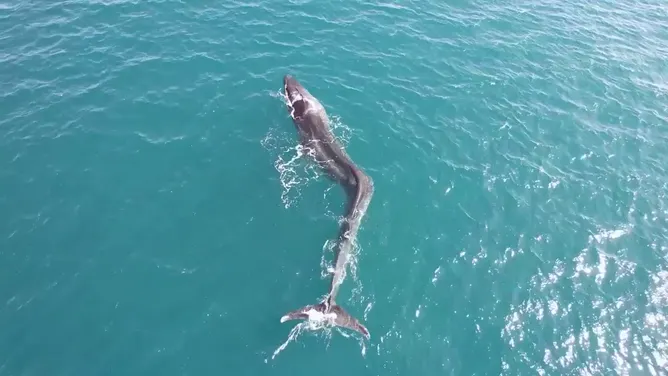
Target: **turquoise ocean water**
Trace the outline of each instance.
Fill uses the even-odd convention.
[[[0,375],[662,375],[668,367],[668,10],[664,1],[565,0],[467,1],[247,1],[1,0],[0,11]],[[282,76],[292,73],[324,104],[351,157],[374,179],[376,190],[358,237],[359,255],[338,301],[368,326],[372,339],[366,344],[335,331],[303,332],[280,351],[295,323],[278,323],[284,312],[315,302],[327,291],[326,271],[344,202],[343,193],[298,155],[296,132],[281,98]]]

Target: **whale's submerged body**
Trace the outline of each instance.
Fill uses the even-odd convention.
[[[324,300],[318,304],[306,306],[288,313],[281,318],[281,322],[298,319],[307,319],[321,317],[338,326],[354,330],[369,338],[369,332],[366,327],[335,303],[339,287],[345,277],[346,268],[359,227],[373,194],[373,180],[358,167],[353,162],[331,132],[327,115],[321,103],[314,97],[292,76],[286,75],[284,79],[284,88],[290,114],[299,133],[301,144],[312,152],[313,157],[323,170],[335,181],[343,187],[347,197],[347,205],[339,233],[334,266],[329,292]]]

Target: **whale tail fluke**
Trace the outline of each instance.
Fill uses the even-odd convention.
[[[329,303],[325,301],[319,304],[309,305],[290,312],[281,317],[281,323],[288,321],[297,319],[306,320],[322,321],[323,320],[329,324],[353,330],[363,335],[367,340],[371,337],[366,327],[355,318],[349,314],[341,307],[335,303]]]

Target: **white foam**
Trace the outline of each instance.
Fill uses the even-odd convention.
[[[318,323],[333,322],[337,318],[337,314],[333,312],[325,313],[316,310],[312,308],[304,313],[308,315],[308,321],[314,323]]]
[[[272,360],[282,351],[287,347],[290,342],[295,341],[304,330],[314,331],[326,329],[331,330],[334,322],[337,317],[337,314],[333,312],[326,313],[320,312],[312,308],[307,311],[302,312],[309,318],[301,322],[291,329],[287,339],[275,350],[272,356]],[[280,318],[282,323],[288,320],[289,316],[286,315]],[[347,334],[340,331],[339,332],[345,335]],[[266,358],[264,362],[268,362]],[[365,348],[362,352],[365,353]]]
[[[439,278],[441,273],[441,268],[439,267],[441,266],[437,267],[433,273],[433,276],[431,282],[435,285]]]
[[[625,227],[619,229],[603,231],[597,234],[593,235],[593,239],[600,243],[604,240],[610,239],[614,240],[630,233],[632,229],[629,227]]]
[[[296,340],[303,330],[304,326],[305,328],[305,323],[299,323],[299,324],[292,328],[292,329],[289,334],[287,339],[276,349],[272,355],[272,360],[281,352],[287,347],[289,343],[295,340]],[[266,358],[265,360],[265,364],[267,362]]]

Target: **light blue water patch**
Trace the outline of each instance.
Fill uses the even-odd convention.
[[[668,366],[668,172],[668,65],[668,8],[660,1],[485,1],[428,2],[275,1],[116,1],[19,1],[0,4],[0,375],[329,375],[566,375],[661,374]],[[324,104],[352,159],[374,179],[376,190],[357,239],[360,247],[354,272],[342,287],[338,302],[367,325],[372,339],[364,344],[335,332],[305,332],[272,359],[295,325],[278,321],[286,311],[317,302],[328,289],[326,272],[344,203],[343,192],[296,154],[297,136],[280,95],[283,74],[293,74]]]

